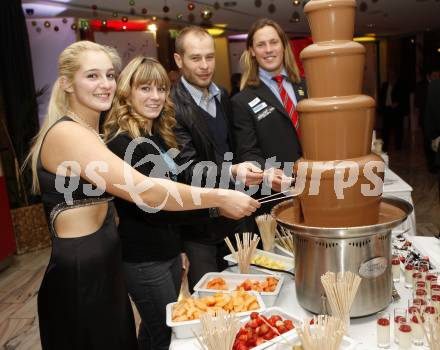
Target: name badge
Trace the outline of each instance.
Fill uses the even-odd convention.
[[[257,120],[259,121],[263,119],[269,115],[271,113],[272,113],[275,108],[271,106],[269,107],[262,112],[256,116]]]
[[[261,101],[260,100],[257,96],[256,98],[255,98],[251,101],[247,104],[252,108]]]
[[[254,107],[253,106],[253,111],[255,114],[259,112],[268,106],[267,105],[265,102],[262,102],[259,104]]]
[[[302,89],[298,89],[298,93],[300,96],[304,96],[305,94],[303,90]]]

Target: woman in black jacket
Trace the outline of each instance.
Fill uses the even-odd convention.
[[[189,264],[185,254],[181,252],[180,234],[178,224],[192,220],[209,220],[209,209],[176,213],[140,208],[134,204],[117,198],[116,205],[120,220],[118,229],[121,239],[124,274],[129,293],[137,308],[142,319],[138,337],[139,349],[169,349],[171,331],[166,325],[166,305],[177,300],[181,282],[182,268],[187,269]],[[142,173],[149,176],[170,179],[175,181],[179,179],[179,168],[173,159],[177,152],[177,144],[172,129],[175,125],[173,105],[169,97],[170,83],[165,70],[155,58],[137,57],[130,62],[121,73],[113,105],[104,124],[104,133],[110,150]]]

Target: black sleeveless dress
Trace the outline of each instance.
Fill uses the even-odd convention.
[[[43,168],[39,158],[38,163],[38,175],[42,197],[48,218],[52,241],[52,254],[38,294],[38,310],[41,342],[43,350],[137,350],[137,344],[134,320],[131,305],[129,301],[122,274],[122,264],[120,243],[115,222],[115,212],[111,197],[107,194],[88,196],[83,192],[83,185],[89,184],[83,180],[73,177],[65,179],[58,178],[63,185],[67,181],[78,181],[78,188],[72,192],[72,201],[66,202],[63,194],[56,190],[55,182],[58,177]],[[108,209],[106,217],[100,229],[90,235],[74,238],[58,238],[54,225],[57,215],[68,209],[92,205],[108,201]],[[64,116],[59,122],[72,119]]]

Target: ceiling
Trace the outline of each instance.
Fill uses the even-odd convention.
[[[234,33],[246,32],[255,20],[262,17],[268,17],[277,21],[288,33],[301,35],[310,33],[303,11],[303,4],[309,0],[230,0],[224,1],[208,0],[200,1],[178,0],[41,0],[22,0],[23,6],[27,18],[58,17],[73,17],[111,19],[119,19],[123,16],[133,19],[150,18],[155,15],[159,20],[167,17],[171,26],[183,26],[191,22],[198,25],[202,21],[201,11],[208,8],[212,13],[211,24],[227,24],[228,33]],[[356,34],[375,33],[380,36],[399,35],[405,35],[428,30],[440,30],[440,0],[357,0]],[[299,22],[293,21],[292,17],[295,10],[299,15]],[[164,6],[168,7],[169,11],[164,13]],[[190,11],[188,6],[194,5],[194,9]],[[296,7],[294,1],[299,2]]]

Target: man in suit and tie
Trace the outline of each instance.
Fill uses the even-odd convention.
[[[300,142],[300,128],[296,106],[301,99],[306,98],[306,84],[301,78],[287,36],[278,24],[272,20],[263,18],[258,20],[252,25],[247,38],[246,49],[241,58],[243,69],[241,84],[241,91],[233,97],[233,127],[234,137],[238,140],[236,154],[239,161],[257,161],[266,174],[271,174],[271,182],[266,186],[279,193],[282,187],[282,181],[291,176],[293,162],[297,160],[302,154]],[[260,208],[259,213],[270,210],[273,202],[268,205],[264,205]],[[264,188],[260,194],[268,194],[269,188]]]
[[[182,75],[172,91],[172,98],[175,105],[175,114],[177,123],[175,131],[180,150],[178,160],[181,164],[191,162],[185,173],[185,181],[189,184],[210,187],[221,187],[230,188],[235,186],[235,181],[239,181],[247,185],[259,185],[263,178],[262,172],[257,166],[247,162],[231,165],[233,158],[233,136],[230,130],[230,121],[232,113],[231,103],[227,93],[212,81],[215,68],[215,52],[214,41],[210,34],[203,28],[195,26],[190,26],[181,30],[176,38],[174,59]],[[226,267],[223,257],[228,251],[223,239],[228,235],[242,231],[241,227],[243,223],[219,217],[222,213],[213,209],[211,222],[186,225],[183,229],[184,250],[187,254],[191,264],[189,271],[189,282],[191,289],[206,272],[219,271]]]

